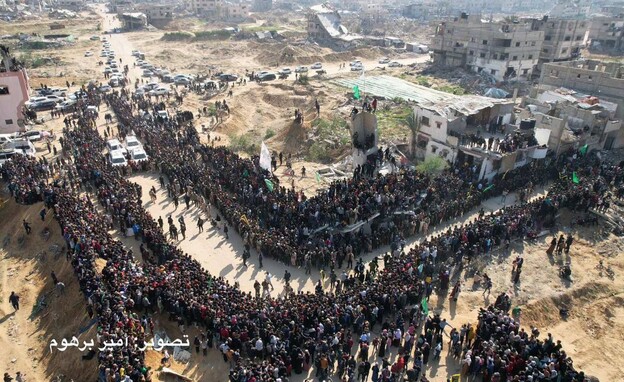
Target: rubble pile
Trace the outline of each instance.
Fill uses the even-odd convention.
[[[513,94],[515,88],[518,88],[518,96],[522,96],[527,95],[532,84],[529,82],[515,79],[499,82],[493,76],[486,72],[476,73],[465,70],[461,68],[447,68],[432,65],[422,70],[421,75],[426,75],[446,80],[450,84],[459,86],[464,89],[467,93],[492,97],[495,98],[510,98]]]

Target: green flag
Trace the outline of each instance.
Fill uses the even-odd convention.
[[[424,315],[427,316],[429,312],[428,305],[428,303],[426,297],[424,297],[421,302],[421,305],[423,312]]]
[[[360,93],[359,86],[355,85],[353,88],[354,95],[354,99],[359,100],[360,98]]]
[[[248,177],[249,175],[249,173],[247,169],[245,169],[242,175],[244,176],[242,177]]]
[[[272,181],[268,179],[265,179],[265,183],[270,192],[272,192],[274,189],[274,185]]]
[[[494,184],[493,184],[489,186],[482,191],[485,192],[493,188],[494,186]]]
[[[319,173],[317,172],[315,172],[315,176],[317,183],[320,183],[321,181],[321,177]]]
[[[587,152],[588,148],[588,144],[586,144],[579,149],[580,154],[585,155]]]
[[[580,180],[576,172],[573,172],[573,174],[572,179],[573,183],[578,184],[580,183]]]

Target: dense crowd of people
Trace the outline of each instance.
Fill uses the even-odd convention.
[[[534,164],[532,171],[512,171],[495,179],[493,187],[473,183],[471,166],[456,167],[435,178],[404,169],[392,175],[336,181],[312,199],[294,190],[283,187],[253,160],[242,159],[227,149],[202,146],[193,127],[168,120],[149,122],[135,116],[137,108],[124,92],[105,98],[117,116],[121,130],[131,129],[142,139],[172,198],[191,193],[199,205],[212,203],[249,245],[265,255],[294,266],[312,262],[322,269],[338,270],[361,254],[389,244],[392,252],[383,258],[385,267],[380,272],[375,259],[367,269],[357,261],[355,274],[332,278],[332,290],[324,290],[320,282],[315,294],[300,292],[281,297],[253,296],[204,270],[197,261],[172,244],[154,218],[143,208],[141,187],[123,178],[125,170],[110,166],[103,157],[104,140],[86,119],[64,129],[63,157],[52,165],[18,156],[5,164],[1,171],[17,202],[32,204],[41,201],[53,207],[69,249],[68,256],[75,270],[90,311],[97,313],[99,341],[129,338],[125,346],[97,353],[100,381],[149,381],[151,377],[140,348],[154,328],[150,315],[159,311],[178,323],[181,330],[195,324],[203,331],[193,344],[203,349],[217,347],[229,364],[231,382],[286,381],[291,374],[305,373],[313,367],[318,378],[333,373],[349,381],[358,375],[371,373],[374,381],[397,381],[404,373],[414,382],[431,358],[439,357],[445,323],[438,317],[423,317],[423,303],[433,291],[437,279],[440,294],[448,290],[448,263],[458,264],[508,244],[512,238],[530,237],[553,220],[558,207],[586,210],[609,199],[609,190],[622,184],[622,168],[602,164],[593,156],[563,155],[560,160]],[[564,382],[583,381],[560,349],[525,333],[502,312],[491,310],[481,316],[478,328],[454,333],[467,344],[460,356],[468,366],[466,373],[485,375],[488,381],[549,381],[555,369]],[[560,175],[547,197],[502,209],[428,239],[406,252],[404,238],[423,232],[480,204],[482,198],[525,187],[527,182],[542,183],[558,171]],[[141,242],[142,263],[107,233],[112,228],[131,230]],[[370,236],[347,227],[378,214],[383,222],[374,224]],[[94,266],[96,257],[106,259],[106,266],[99,274]],[[395,363],[387,356],[389,348],[401,355]],[[577,184],[565,178],[576,172],[582,181]],[[278,186],[271,192],[265,187],[267,178]],[[373,354],[381,359],[381,365],[367,363]],[[510,309],[503,295],[497,308]],[[155,107],[145,100],[143,111]],[[99,207],[88,196],[96,194]],[[381,330],[381,336],[375,337],[372,330]],[[424,334],[418,333],[424,321]]]

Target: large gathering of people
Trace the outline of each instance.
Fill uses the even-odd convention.
[[[141,348],[154,329],[152,315],[158,312],[177,322],[181,330],[196,324],[203,332],[194,343],[198,350],[215,347],[230,366],[230,382],[287,381],[290,375],[312,372],[319,379],[332,374],[347,382],[371,374],[373,381],[398,381],[404,376],[415,382],[442,350],[446,321],[435,315],[428,316],[424,303],[433,292],[444,294],[450,289],[448,267],[505,246],[514,238],[534,237],[543,227],[553,223],[557,210],[564,207],[582,211],[608,203],[611,190],[620,186],[624,177],[621,167],[601,163],[598,157],[571,151],[559,157],[532,163],[531,171],[517,169],[496,177],[492,184],[472,181],[474,169],[469,165],[453,167],[439,176],[428,176],[406,169],[385,176],[361,177],[335,182],[313,198],[280,185],[278,180],[259,167],[258,158],[244,159],[225,148],[202,145],[193,124],[166,119],[148,121],[137,114],[158,106],[145,99],[140,106],[124,91],[92,102],[106,102],[116,115],[120,133],[132,131],[143,141],[170,199],[186,196],[198,206],[213,205],[250,247],[267,257],[294,266],[313,265],[336,274],[327,290],[320,281],[315,293],[292,292],[285,297],[253,296],[203,269],[197,261],[181,251],[143,206],[141,187],[123,177],[129,170],[109,165],[102,154],[106,143],[90,120],[79,109],[75,122],[64,128],[63,155],[53,163],[18,156],[4,165],[1,173],[17,203],[33,204],[42,201],[53,208],[67,244],[68,254],[87,302],[87,310],[98,316],[98,341],[128,339],[124,346],[97,353],[100,381],[148,381],[152,379]],[[527,333],[508,314],[507,296],[499,296],[497,305],[481,313],[477,327],[451,331],[450,353],[461,342],[458,361],[465,365],[464,374],[482,375],[486,381],[542,381],[585,382],[553,338],[539,339],[537,332]],[[535,184],[543,184],[552,178],[556,179],[547,196],[508,207],[430,237],[429,230],[480,205],[483,199]],[[132,232],[141,242],[141,261],[108,233],[111,228]],[[391,246],[388,254],[364,267],[359,256],[383,246]],[[354,223],[375,217],[371,234],[349,229]],[[410,250],[405,249],[405,239],[420,233],[427,238]],[[96,257],[107,261],[100,273],[95,266]],[[277,186],[269,191],[266,179]],[[573,172],[581,182],[570,181]],[[395,362],[387,354],[400,355]]]

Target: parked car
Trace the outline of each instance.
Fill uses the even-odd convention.
[[[221,74],[219,77],[220,80],[223,81],[229,82],[233,82],[238,80],[238,76],[233,74]]]
[[[278,72],[281,74],[291,74],[292,72],[290,68],[283,68]]]
[[[310,66],[310,69],[314,69],[312,70],[318,69],[322,69],[322,64],[319,62],[317,62]]]
[[[305,66],[298,66],[295,70],[296,73],[304,73],[308,71],[308,68]]]
[[[30,109],[34,111],[42,111],[54,109],[57,103],[56,101],[52,100],[44,100],[46,101],[42,101],[34,103],[29,106]]]
[[[382,57],[379,61],[379,64],[388,64],[390,61],[390,59],[386,57]]]
[[[351,71],[361,71],[365,68],[361,65],[353,65],[355,66],[351,66]]]
[[[159,83],[157,82],[151,82],[147,84],[142,87],[146,90],[153,90],[159,87]]]
[[[65,112],[72,111],[75,109],[76,101],[72,99],[68,99],[68,100],[62,102],[56,105],[55,110],[63,111]]]
[[[167,88],[163,87],[159,87],[157,88],[152,90],[148,93],[152,96],[168,95],[169,94],[169,90]]]
[[[116,76],[115,78],[111,78],[108,83],[108,85],[114,88],[120,86],[120,81]]]
[[[48,100],[47,97],[41,96],[43,97],[31,97],[25,104],[26,106],[30,106],[36,103],[41,102]]]
[[[262,82],[267,81],[275,80],[278,77],[273,73],[267,73],[258,76],[258,80]]]
[[[130,151],[130,159],[135,162],[141,162],[146,161],[148,160],[148,156],[145,151],[142,147],[140,147]]]
[[[402,64],[396,61],[395,61],[388,63],[388,67],[399,67],[403,66]]]
[[[178,77],[180,78],[176,78],[174,82],[176,86],[177,85],[188,85],[192,82],[191,81],[189,78],[183,77]]]
[[[109,152],[112,152],[119,151],[123,154],[126,154],[126,150],[121,144],[118,139],[110,139],[106,142],[106,146]]]
[[[112,91],[112,87],[109,85],[103,85],[98,88],[98,89],[100,92],[105,93]]]
[[[110,162],[112,166],[125,166],[127,165],[127,161],[124,155],[121,151],[114,151],[109,153],[108,158],[109,156],[109,162]]]
[[[0,167],[2,167],[6,161],[10,160],[10,159],[18,153],[15,149],[11,148],[8,148],[4,149],[0,149]]]
[[[150,77],[154,74],[151,71],[146,69],[147,70],[143,70],[142,75],[144,77]]]
[[[63,102],[65,99],[66,98],[54,95],[49,95],[45,98],[48,100],[51,100],[57,103]]]
[[[35,147],[29,139],[23,138],[18,138],[5,144],[5,148],[9,149],[13,149],[17,152],[25,155],[32,156],[36,156],[36,151]]]
[[[38,141],[42,139],[43,137],[41,131],[33,130],[22,133],[20,136],[21,138],[25,138],[29,140],[30,141]]]
[[[163,75],[162,77],[162,81],[166,83],[170,83],[174,82],[174,77],[170,75]]]
[[[157,116],[162,118],[166,120],[169,118],[168,112],[165,110],[160,110],[157,112]]]
[[[126,152],[130,152],[133,150],[138,148],[142,148],[142,144],[141,143],[137,138],[136,136],[132,135],[128,136],[127,135],[125,142],[125,146]]]
[[[89,51],[86,51],[84,56],[86,57],[90,57],[93,56],[93,52]]]
[[[355,60],[351,62],[350,61],[350,65],[351,67],[356,66],[361,66],[363,65],[361,61],[359,60]]]
[[[91,42],[92,41],[96,41],[100,40],[100,37],[96,35],[94,35],[90,37]]]

